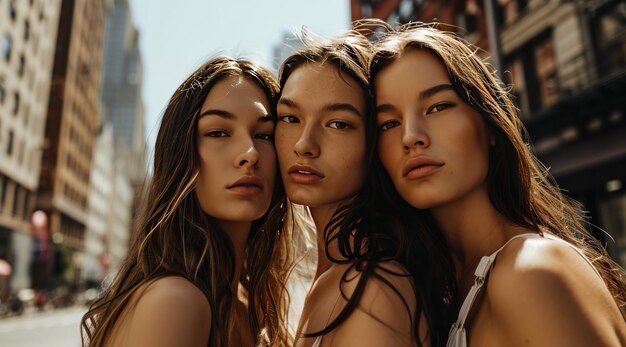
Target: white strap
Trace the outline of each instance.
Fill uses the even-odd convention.
[[[475,283],[471,288],[462,305],[456,322],[452,325],[446,347],[466,347],[466,338],[465,323],[468,315],[474,302],[485,282],[487,276],[499,252],[514,239],[521,238],[539,238],[543,236],[535,233],[525,233],[514,236],[510,239],[501,247],[489,256],[483,256],[480,261],[475,271]]]

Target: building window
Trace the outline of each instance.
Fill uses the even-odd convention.
[[[503,16],[503,20],[506,25],[510,24],[516,21],[520,16],[525,11],[528,4],[528,0],[502,0],[498,2],[502,8],[501,12]]]
[[[15,91],[14,96],[13,114],[16,115],[17,115],[19,111],[20,107],[20,96],[18,92],[16,92]]]
[[[1,106],[4,102],[6,97],[6,92],[4,84],[4,79],[2,78],[0,78],[0,104]]]
[[[18,71],[18,75],[19,77],[23,77],[26,63],[24,54],[20,54]]]
[[[530,111],[527,88],[526,88],[524,68],[523,63],[521,58],[515,58],[506,68],[507,73],[505,76],[507,84],[511,85],[511,92],[514,97],[514,101],[521,112],[520,116],[524,119],[528,117]]]
[[[23,35],[24,41],[28,41],[30,36],[30,24],[28,20],[25,20],[24,23],[24,30]]]
[[[13,200],[13,204],[12,208],[11,215],[15,217],[19,217],[18,214],[19,199],[21,188],[20,186],[16,184],[14,189]]]
[[[2,48],[2,54],[4,58],[6,61],[10,61],[12,46],[12,39],[10,35],[6,34],[3,39]]]
[[[591,25],[593,32],[599,75],[604,76],[625,70],[626,64],[626,4],[622,1],[613,1],[598,9],[592,18]]]
[[[11,20],[15,20],[16,16],[16,9],[15,2],[16,1],[13,0],[9,1],[9,15],[11,19]]]
[[[537,39],[533,40],[506,59],[507,63],[506,65],[511,77],[511,81],[506,81],[513,84],[513,92],[517,98],[518,106],[526,117],[533,113],[551,106],[557,101],[558,93],[558,86],[557,73],[552,35],[544,34]]]
[[[7,187],[7,178],[4,176],[0,174],[0,214],[2,210],[4,205],[5,198]]]
[[[8,142],[6,151],[7,155],[11,156],[13,152],[13,147],[14,135],[12,130],[9,130],[8,135]]]
[[[556,67],[553,42],[551,37],[548,38],[540,42],[534,48],[536,67],[536,74],[539,87],[541,107],[546,108],[554,104],[557,100],[557,94],[558,92],[556,74]]]

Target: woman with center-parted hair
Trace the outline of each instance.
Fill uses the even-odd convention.
[[[83,346],[285,346],[290,344],[287,322],[288,298],[285,288],[291,258],[289,228],[282,229],[287,210],[284,188],[277,174],[277,164],[273,141],[276,118],[274,108],[279,85],[269,71],[249,61],[221,57],[210,60],[193,73],[175,92],[165,110],[155,146],[154,172],[149,187],[144,217],[127,256],[113,283],[83,317]]]
[[[367,69],[372,48],[366,37],[354,31],[331,40],[315,38],[303,31],[302,37],[305,47],[286,59],[282,65],[279,78],[281,90],[277,107],[276,148],[287,195],[291,202],[309,207],[316,231],[318,262],[313,284],[307,296],[296,337],[296,346],[430,346],[432,341],[442,340],[447,330],[446,319],[439,319],[445,311],[443,300],[430,300],[431,292],[440,295],[444,289],[430,290],[443,281],[436,278],[423,260],[431,258],[425,254],[444,257],[443,243],[406,228],[402,229],[372,208],[373,186],[369,173],[375,150],[375,120],[372,110]],[[407,252],[408,248],[415,253],[411,259]],[[421,257],[418,265],[410,261]]]
[[[371,63],[371,83],[376,103],[378,130],[378,154],[384,169],[378,170],[380,188],[390,194],[389,205],[379,208],[400,216],[414,216],[426,222],[415,233],[436,232],[445,237],[454,266],[455,281],[449,286],[451,301],[465,297],[456,320],[451,327],[447,347],[529,346],[562,347],[626,346],[626,287],[625,274],[587,230],[579,206],[563,195],[531,151],[518,113],[506,89],[477,54],[477,50],[455,34],[424,25],[413,23],[390,32],[376,45]]]

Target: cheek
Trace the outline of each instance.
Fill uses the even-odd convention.
[[[264,149],[261,155],[261,159],[264,164],[266,173],[270,178],[274,177],[276,173],[277,159],[277,154],[276,150],[274,146],[268,145],[266,149]]]
[[[367,169],[365,159],[366,153],[366,146],[364,136],[362,137],[354,138],[353,141],[338,144],[334,144],[331,148],[336,148],[338,156],[343,164],[343,170],[342,177],[345,181],[346,186],[357,186],[360,188],[365,179]]]
[[[275,145],[275,149],[278,161],[285,160],[290,153],[293,152],[293,148],[294,144],[292,132],[284,129],[281,127],[277,126],[275,133],[275,139],[274,143]]]
[[[394,177],[395,165],[398,160],[399,155],[401,155],[401,147],[394,145],[395,143],[392,137],[387,134],[384,136],[380,136],[379,141],[377,147],[378,154],[381,162],[386,171],[388,172],[391,177]]]

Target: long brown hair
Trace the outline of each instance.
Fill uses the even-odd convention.
[[[304,333],[305,338],[327,334],[344,322],[357,307],[369,280],[374,277],[389,286],[398,294],[405,304],[407,312],[411,311],[406,300],[399,292],[380,272],[383,271],[396,276],[407,276],[407,274],[392,272],[378,265],[382,262],[393,260],[401,263],[407,270],[414,283],[414,293],[417,299],[417,317],[423,309],[428,311],[430,335],[435,336],[445,335],[449,328],[447,317],[447,306],[440,297],[448,280],[442,280],[439,276],[442,272],[429,266],[431,258],[440,257],[443,264],[449,258],[442,238],[439,234],[415,233],[416,223],[409,228],[390,219],[391,213],[381,213],[377,206],[371,202],[379,199],[372,174],[373,170],[367,170],[365,183],[357,195],[341,206],[333,215],[324,230],[325,248],[326,256],[334,263],[350,264],[343,277],[339,287],[343,297],[347,302],[345,308],[321,331]],[[309,63],[326,64],[334,64],[342,72],[354,79],[359,85],[367,100],[365,116],[366,148],[366,168],[377,162],[376,145],[376,120],[373,110],[373,98],[370,92],[368,68],[372,54],[372,46],[367,37],[357,31],[373,34],[379,23],[365,20],[354,23],[355,30],[333,39],[325,39],[313,38],[305,32],[300,35],[306,46],[287,58],[282,65],[279,76],[280,87],[284,87],[290,75],[297,69]],[[359,272],[358,282],[352,295],[348,298],[342,289],[343,283],[348,282],[348,273],[353,269]],[[329,251],[333,242],[338,248],[342,259],[334,258]],[[411,317],[416,337],[419,320]],[[438,293],[437,301],[430,300],[431,293]]]
[[[440,60],[447,69],[448,75],[457,95],[481,115],[491,132],[495,137],[495,145],[490,148],[487,183],[490,201],[498,212],[517,225],[541,233],[550,233],[580,248],[600,273],[624,317],[626,317],[626,284],[624,270],[608,256],[605,249],[590,233],[580,205],[562,194],[553,178],[530,150],[530,141],[506,86],[496,77],[492,68],[481,60],[477,53],[478,49],[453,33],[439,30],[432,26],[421,23],[410,23],[390,32],[376,45],[371,64],[371,86],[373,91],[377,74],[409,50],[422,49],[431,53]],[[393,186],[388,174],[382,170],[380,186]],[[432,218],[428,224],[436,228]]]
[[[154,171],[147,194],[145,212],[127,255],[113,283],[91,307],[81,321],[83,345],[100,346],[105,344],[116,322],[127,306],[132,296],[140,286],[156,279],[170,275],[182,276],[198,287],[207,296],[212,312],[209,346],[228,346],[234,328],[230,319],[233,299],[238,296],[231,288],[235,268],[233,246],[228,235],[218,227],[215,220],[201,209],[194,190],[200,166],[196,135],[199,111],[214,84],[227,76],[241,76],[258,85],[265,93],[272,106],[274,121],[276,121],[275,104],[279,86],[269,71],[249,61],[222,57],[210,60],[195,71],[174,93],[165,109],[155,146]],[[287,209],[284,188],[278,174],[269,211],[260,219],[254,222],[247,242],[246,255],[240,280],[247,293],[249,321],[257,344],[280,346],[289,345],[290,337],[287,329],[288,295],[285,287],[291,260],[289,229],[282,228]]]

